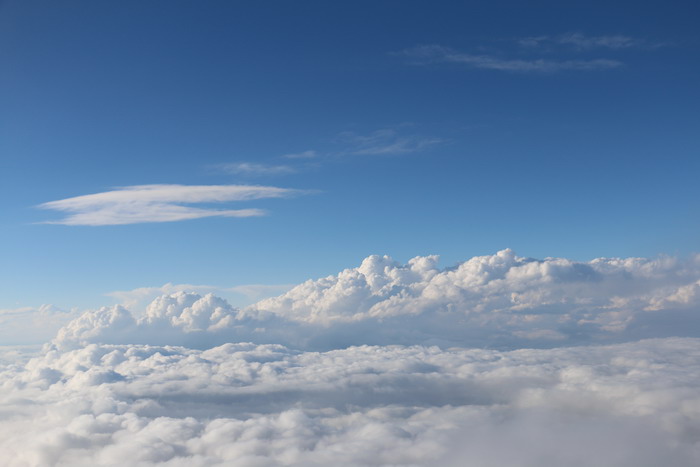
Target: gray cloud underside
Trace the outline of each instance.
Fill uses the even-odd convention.
[[[232,210],[191,207],[186,205],[198,203],[215,203],[245,201],[268,198],[279,198],[288,197],[304,193],[305,191],[267,186],[243,185],[213,185],[197,186],[175,185],[141,185],[120,188],[110,191],[43,203],[39,207],[45,209],[68,213],[67,217],[59,220],[46,222],[55,224],[99,226],[155,222],[168,222],[211,217],[248,217],[266,215],[264,210],[253,208]]]

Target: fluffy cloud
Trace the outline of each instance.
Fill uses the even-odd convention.
[[[700,339],[667,339],[608,346],[501,352],[492,350],[441,350],[436,347],[411,346],[355,347],[322,353],[294,351],[278,345],[228,344],[203,351],[182,348],[135,345],[93,345],[63,353],[48,347],[45,353],[22,366],[10,366],[0,373],[0,456],[7,465],[256,465],[265,466],[288,465],[383,465],[558,466],[562,465],[629,466],[691,466],[700,461],[697,434],[700,429]]]
[[[369,256],[359,267],[345,270],[336,275],[305,282],[277,297],[265,299],[242,309],[234,308],[225,300],[210,294],[203,296],[187,291],[159,297],[146,308],[145,314],[133,314],[121,307],[104,308],[86,313],[62,329],[55,340],[58,345],[70,348],[92,342],[185,345],[200,348],[236,341],[282,344],[301,349],[324,350],[361,344],[386,345],[494,346],[499,348],[540,347],[620,342],[649,337],[700,336],[699,292],[700,262],[697,258],[684,261],[668,257],[653,259],[631,258],[603,258],[584,263],[560,258],[535,259],[519,257],[508,249],[493,255],[475,257],[452,268],[440,269],[435,256],[417,257],[402,265],[385,256]]]
[[[370,256],[358,266],[321,279],[307,281],[283,294],[239,310],[215,295],[180,291],[158,297],[140,314],[117,305],[86,312],[69,323],[31,359],[26,347],[0,350],[0,458],[9,466],[151,465],[186,466],[247,465],[270,466],[446,465],[540,467],[568,465],[621,467],[694,466],[700,463],[700,326],[697,316],[700,303],[700,258],[680,259],[604,258],[582,263],[560,258],[530,259],[505,250],[493,255],[476,257],[451,268],[439,269],[437,256],[417,257],[402,265],[385,256]]]
[[[69,213],[67,217],[58,221],[52,221],[47,223],[71,225],[87,225],[92,226],[129,224],[151,222],[167,222],[210,217],[248,217],[265,215],[264,211],[257,209],[221,210],[186,206],[184,204],[225,202],[287,197],[302,193],[302,191],[268,186],[230,185],[189,186],[179,185],[141,185],[124,187],[111,191],[74,197],[40,204],[40,208]]]
[[[482,343],[507,345],[509,340],[520,337],[533,339],[530,345],[543,345],[543,341],[567,339],[570,343],[593,339],[626,339],[637,338],[664,331],[648,329],[656,321],[666,321],[670,335],[699,332],[697,306],[700,302],[697,286],[700,275],[700,262],[697,257],[684,262],[674,258],[642,259],[601,258],[585,263],[559,258],[534,259],[518,257],[510,250],[503,250],[494,255],[475,257],[453,268],[439,269],[435,256],[413,258],[407,265],[400,265],[388,257],[370,256],[360,266],[323,279],[307,281],[281,296],[264,300],[245,310],[249,316],[254,311],[271,312],[286,319],[329,326],[338,323],[382,322],[383,326],[420,325],[418,332],[433,333],[432,337],[447,339],[457,345],[474,345],[477,338],[487,340]]]

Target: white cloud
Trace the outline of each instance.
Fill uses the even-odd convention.
[[[491,55],[463,53],[450,48],[438,45],[425,45],[406,49],[399,53],[408,58],[415,64],[442,63],[454,63],[466,65],[475,68],[514,72],[554,72],[570,70],[577,71],[588,71],[617,68],[623,65],[620,61],[609,59],[566,59],[562,60],[544,59],[502,58]]]
[[[276,296],[293,288],[296,284],[245,284],[230,288],[229,290],[238,294],[240,294],[251,300],[259,300],[264,298],[268,298],[272,296]]]
[[[170,295],[177,292],[186,291],[201,293],[209,293],[219,290],[219,288],[209,285],[177,284],[167,283],[159,287],[142,287],[130,290],[110,292],[104,295],[114,298],[121,305],[132,311],[140,311],[145,310],[146,306],[159,296],[164,295]]]
[[[40,208],[69,213],[67,217],[57,221],[50,221],[46,223],[70,225],[87,225],[91,226],[129,224],[151,222],[168,222],[217,216],[222,217],[247,217],[264,215],[265,211],[257,209],[219,210],[207,208],[198,208],[182,205],[197,203],[216,203],[236,201],[246,201],[267,198],[281,198],[303,193],[303,191],[269,186],[232,185],[187,186],[183,185],[140,185],[119,188],[111,191],[74,197],[40,204]]]
[[[422,151],[430,146],[438,144],[444,141],[436,138],[423,138],[413,135],[404,135],[393,129],[379,129],[367,135],[363,135],[352,132],[344,132],[339,135],[339,141],[349,147],[342,154],[359,155],[390,155],[403,154]]]
[[[493,255],[474,257],[452,268],[439,268],[436,256],[417,257],[402,265],[385,256],[369,256],[361,265],[321,279],[308,281],[279,296],[239,310],[220,297],[180,291],[156,298],[143,313],[133,314],[120,305],[86,312],[68,324],[30,361],[25,348],[0,349],[0,457],[6,466],[211,465],[311,466],[410,465],[549,467],[568,465],[615,467],[694,466],[700,464],[700,318],[700,258],[602,258],[584,263],[560,258],[524,259],[505,249]]]
[[[222,164],[218,166],[223,170],[229,173],[237,175],[258,176],[265,176],[284,175],[294,173],[298,170],[288,165],[271,165],[248,162],[238,162],[236,163],[232,163]]]
[[[580,33],[570,33],[558,37],[553,40],[561,44],[571,45],[580,49],[604,48],[613,49],[624,49],[641,46],[643,42],[637,39],[628,36],[618,35],[587,36]]]
[[[700,295],[696,290],[700,275],[700,263],[694,259],[684,261],[667,257],[655,259],[629,258],[601,258],[585,263],[559,258],[534,259],[519,257],[507,249],[492,255],[475,257],[453,268],[440,269],[435,256],[417,257],[402,265],[385,256],[369,256],[361,265],[321,279],[307,281],[276,297],[264,299],[241,310],[214,296],[180,292],[158,298],[147,307],[145,315],[132,315],[123,308],[105,308],[87,313],[61,330],[55,343],[70,348],[92,342],[184,345],[202,347],[243,340],[259,343],[279,343],[297,348],[321,350],[361,344],[419,344],[448,346],[546,347],[599,342],[616,342],[663,336],[700,336]]]
[[[319,157],[319,155],[317,151],[313,150],[302,151],[304,152],[286,154],[282,156],[283,158],[294,159],[311,159]]]
[[[184,348],[137,345],[94,345],[63,352],[50,348],[27,364],[0,368],[0,457],[7,466],[72,465],[166,465],[357,466],[361,465],[534,466],[588,465],[624,467],[695,466],[700,460],[696,434],[700,428],[700,339],[659,339],[612,346],[502,352],[476,349],[450,350],[418,346],[354,347],[322,353],[294,351],[278,345],[228,344],[203,351]]]

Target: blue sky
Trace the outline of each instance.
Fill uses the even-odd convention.
[[[108,301],[104,294],[171,283],[231,287],[254,284],[293,284],[355,266],[369,254],[388,254],[401,262],[417,255],[440,254],[443,266],[508,247],[523,256],[557,256],[586,260],[601,256],[687,255],[699,251],[699,168],[700,42],[696,20],[699,8],[691,2],[446,2],[437,6],[428,2],[75,2],[0,1],[0,259],[0,310],[51,303],[63,308],[98,306]],[[68,199],[102,193],[99,197]]]

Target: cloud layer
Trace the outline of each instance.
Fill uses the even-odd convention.
[[[551,467],[565,465],[624,467],[696,466],[700,461],[700,258],[603,258],[583,263],[560,258],[524,259],[505,249],[493,255],[475,257],[452,268],[438,268],[436,256],[417,257],[402,265],[385,256],[369,256],[357,267],[299,285],[281,295],[239,310],[215,295],[180,291],[159,296],[141,313],[117,306],[88,311],[71,321],[31,360],[26,348],[0,348],[0,457],[8,466],[96,466],[111,465],[402,466]]]
[[[159,465],[358,466],[362,465],[533,466],[692,466],[700,460],[697,434],[700,429],[700,339],[664,339],[612,346],[502,352],[490,350],[448,350],[422,346],[354,347],[322,353],[293,351],[278,345],[228,344],[203,351],[182,348],[133,345],[93,345],[66,352],[51,350],[22,366],[8,366],[0,374],[0,457],[9,465]]]
[[[241,185],[213,185],[197,186],[175,185],[140,185],[124,187],[110,191],[43,203],[39,207],[45,209],[68,213],[67,217],[60,220],[47,222],[56,224],[100,226],[154,222],[168,222],[209,217],[243,217],[260,216],[266,213],[262,210],[253,208],[232,210],[223,210],[207,208],[199,208],[185,205],[200,203],[215,203],[287,197],[304,193],[298,190],[267,186]]]

